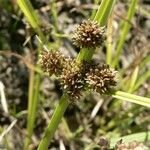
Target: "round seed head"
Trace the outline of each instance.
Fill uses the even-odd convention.
[[[80,68],[74,60],[69,62],[71,64],[69,64],[64,68],[60,77],[61,84],[64,90],[68,95],[71,101],[75,99],[79,99],[81,95],[81,92],[84,86],[84,83],[82,73],[80,72]]]
[[[86,75],[86,82],[90,89],[91,89],[101,94],[106,93],[111,87],[116,85],[116,71],[112,70],[114,69],[109,68],[109,66],[105,64],[102,65],[98,66],[97,66],[93,68],[90,68],[90,70]]]
[[[104,31],[104,27],[100,27],[96,21],[86,20],[87,21],[83,21],[76,29],[72,38],[73,42],[74,45],[78,47],[93,48],[97,47],[98,46],[102,45],[102,44],[105,39]]]
[[[65,59],[61,54],[59,51],[42,51],[42,52],[40,56],[39,63],[44,72],[49,73],[50,77],[52,74],[56,74],[57,75],[61,73],[64,61],[65,61]]]

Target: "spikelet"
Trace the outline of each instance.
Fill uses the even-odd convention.
[[[68,65],[66,65],[62,72],[61,76],[60,77],[60,81],[63,88],[63,89],[69,97],[71,101],[76,100],[74,99],[79,99],[81,95],[81,92],[84,86],[84,82],[82,74],[79,66],[75,61],[76,60],[70,60],[69,62],[68,60]]]
[[[62,55],[59,51],[44,51],[46,50],[42,51],[41,55],[40,56],[39,63],[41,67],[44,72],[49,73],[50,76],[54,74],[57,75],[59,75],[61,72],[63,68],[63,64],[65,63],[65,57],[63,56]]]
[[[101,94],[102,94],[106,93],[109,89],[116,85],[116,71],[115,71],[108,66],[109,65],[103,64],[101,65],[93,67],[95,68],[90,68],[90,70],[86,75],[86,82],[88,86],[90,89],[95,91]]]
[[[88,48],[94,48],[98,46],[101,46],[104,40],[105,40],[104,27],[100,27],[96,21],[92,21],[88,19],[88,20],[82,22],[81,25],[79,25],[76,29],[72,38],[73,42],[74,45],[81,48],[83,47]]]

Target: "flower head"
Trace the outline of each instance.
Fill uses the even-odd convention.
[[[76,64],[75,60],[73,60],[67,63],[71,63],[64,68],[60,77],[61,84],[64,90],[71,100],[77,99],[81,96],[81,92],[84,86],[84,82],[82,74],[80,69],[81,69],[77,63]]]
[[[80,48],[84,47],[89,48],[93,47],[94,48],[101,45],[103,42],[105,38],[104,31],[104,27],[100,27],[96,21],[86,20],[87,21],[83,21],[76,29],[73,36],[72,41],[73,39],[73,44],[77,46],[78,47],[82,47]]]
[[[50,77],[52,74],[56,74],[56,75],[61,73],[63,66],[64,60],[65,62],[65,57],[63,57],[61,53],[58,51],[42,51],[41,55],[40,56],[39,63],[44,72],[45,72],[49,73]]]
[[[101,94],[106,93],[111,87],[116,85],[116,71],[115,71],[108,66],[109,65],[104,64],[103,65],[95,66],[94,68],[90,68],[90,70],[86,75],[86,82],[89,88]]]

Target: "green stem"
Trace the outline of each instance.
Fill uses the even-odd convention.
[[[143,85],[145,81],[150,78],[150,70],[149,70],[145,72],[139,77],[139,78],[136,83],[133,90],[134,90],[134,91],[138,89],[140,85],[141,87],[142,83]]]
[[[139,70],[139,66],[137,66],[134,70],[131,76],[130,82],[129,83],[128,92],[131,93],[132,93],[136,82],[138,77]]]
[[[134,103],[148,107],[150,107],[150,98],[146,98],[146,97],[139,96],[132,94],[120,91],[117,91],[111,96],[118,99],[123,100]]]
[[[150,55],[148,55],[144,58],[143,59],[141,62],[140,67],[141,69],[145,67],[148,62],[149,64],[150,60]]]
[[[51,119],[45,132],[44,136],[41,141],[39,145],[38,150],[47,150],[50,142],[56,130],[57,129],[60,122],[63,116],[66,109],[67,109],[69,102],[68,104],[67,96],[65,95],[63,95],[58,105],[55,110],[53,115]]]
[[[92,49],[82,48],[80,51],[80,52],[77,57],[76,61],[79,62],[83,60],[87,61],[91,60],[94,52],[94,49]]]
[[[107,5],[108,1],[106,0],[102,0],[102,1],[99,7],[94,19],[95,21],[99,21],[100,20],[102,16],[102,12],[104,12],[105,8]]]
[[[96,15],[94,19],[95,21],[99,21],[97,22],[101,25],[99,26],[104,26],[106,24],[109,17],[111,13],[116,0],[103,0],[100,6]]]
[[[28,149],[28,147],[31,141],[30,139],[33,133],[34,125],[36,117],[37,108],[39,97],[38,99],[39,95],[39,91],[40,79],[40,75],[38,74],[36,74],[34,78],[35,88],[35,89],[33,88],[33,84],[30,90],[34,93],[29,97],[29,99],[28,104],[29,102],[28,109],[28,114],[27,127],[28,135],[25,140],[24,150]],[[32,85],[33,83],[31,82]],[[34,91],[32,91],[33,90],[34,89]]]
[[[58,24],[57,19],[58,21],[57,13],[56,4],[55,0],[52,0],[52,2],[50,4],[52,15],[54,23],[54,27],[56,34],[58,31]]]
[[[113,46],[112,45],[112,31],[113,33],[112,28],[112,15],[108,21],[107,30],[107,39],[106,48],[107,46],[106,53],[106,63],[110,65],[111,65],[112,53]]]
[[[28,138],[27,136],[25,139],[24,149],[27,150],[29,145],[31,141],[31,136],[32,136],[35,123],[36,113],[38,102],[39,89],[40,81],[40,74],[35,75],[34,72],[31,72],[30,77],[29,90],[28,107],[27,127]],[[40,26],[41,26],[41,24],[40,20],[33,7],[30,1],[31,0],[17,0],[17,3],[20,8],[24,14],[27,19],[29,23],[32,27],[37,33],[44,44],[46,42],[46,38],[44,36]],[[39,46],[38,50],[38,54],[40,52],[41,48],[41,46]],[[34,87],[34,83],[35,85],[35,90]]]
[[[41,24],[39,18],[34,9],[30,1],[31,0],[17,0],[17,3],[20,8],[26,17],[28,21],[32,27],[38,34],[40,38],[43,42],[44,43],[46,42],[46,38],[44,36],[42,31],[41,30],[40,26]]]
[[[93,9],[91,16],[92,21],[93,20],[96,14],[96,9]],[[97,5],[98,5],[99,1],[100,0],[94,0],[94,4]]]
[[[27,127],[28,137],[26,137],[24,146],[24,150],[26,150],[27,149],[29,144],[30,144],[30,138],[32,134],[31,134],[29,130],[31,130],[32,127],[31,126],[29,122],[30,122],[30,119],[31,115],[30,115],[32,110],[33,96],[34,95],[33,92],[34,82],[34,78],[35,74],[34,71],[31,70],[30,72],[29,85],[29,89],[28,93],[29,91],[28,100],[28,110],[27,123]]]

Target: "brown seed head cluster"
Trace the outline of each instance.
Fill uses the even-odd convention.
[[[82,91],[86,90],[87,87],[91,90],[95,91],[101,94],[106,93],[111,87],[116,85],[116,71],[112,70],[109,66],[104,64],[102,65],[95,64],[93,61],[89,62],[84,61],[80,63],[77,63],[76,60],[72,59],[62,56],[60,52],[58,51],[43,51],[40,57],[39,64],[40,64],[43,71],[49,73],[50,77],[53,73],[54,74],[59,77],[62,88],[64,91],[69,97],[71,101],[75,99],[79,99],[81,95]]]
[[[108,66],[109,65],[104,64],[103,65],[95,66],[94,68],[90,68],[90,70],[86,75],[86,82],[90,89],[91,89],[101,94],[103,94],[107,92],[110,88],[116,85],[116,71],[115,71]]]
[[[72,100],[77,99],[79,99],[82,94],[82,91],[85,90],[86,84],[86,79],[85,81],[86,74],[89,70],[89,68],[94,66],[95,63],[92,61],[89,62],[85,61],[81,62],[83,63],[78,63],[74,60],[70,60],[69,62],[68,60],[68,65],[65,65],[65,68],[64,68],[60,77],[61,84],[63,88]]]
[[[93,48],[97,47],[98,46],[102,45],[102,44],[105,39],[104,31],[104,27],[100,27],[96,21],[86,20],[87,21],[83,21],[76,29],[72,38],[73,42],[74,45],[78,47]]]
[[[62,71],[62,74],[60,78],[61,80],[61,84],[63,88],[69,96],[71,99],[75,99],[80,98],[81,94],[81,92],[85,90],[87,87],[91,90],[95,91],[101,94],[102,94],[106,93],[109,89],[116,85],[116,71],[112,70],[114,69],[109,68],[109,66],[104,64],[102,65],[97,65],[92,62],[82,62],[81,64],[77,64],[74,60],[74,62],[68,66],[71,66],[66,68]]]
[[[81,94],[81,92],[84,86],[84,82],[81,70],[80,65],[78,64],[74,61],[68,63],[70,64],[64,68],[62,73],[60,77],[60,81],[63,88],[66,93],[67,93],[71,100],[78,99],[80,98]]]
[[[61,72],[63,68],[63,64],[65,63],[65,57],[63,57],[59,51],[42,51],[41,55],[40,56],[39,63],[44,72],[49,73],[50,77],[53,74],[59,75]]]

